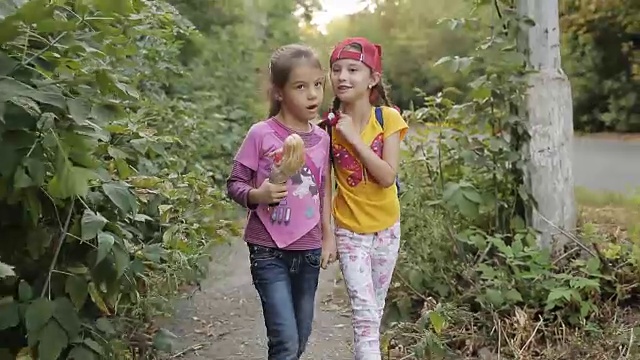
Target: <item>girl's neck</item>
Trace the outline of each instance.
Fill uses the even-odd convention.
[[[288,114],[284,111],[282,111],[274,117],[278,120],[278,121],[285,126],[290,129],[299,132],[309,132],[311,129],[310,121],[297,119],[293,116]]]
[[[343,112],[349,115],[353,120],[357,124],[361,126],[359,127],[364,127],[368,122],[370,118],[371,110],[372,106],[368,100],[369,99],[364,99],[361,101],[357,101],[353,103],[343,103],[342,106]]]

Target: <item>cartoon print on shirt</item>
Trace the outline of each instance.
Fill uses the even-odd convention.
[[[352,172],[347,178],[347,184],[352,187],[355,187],[361,183],[365,177],[365,171],[359,160],[356,159],[345,147],[340,144],[334,144],[333,147],[334,157],[338,165],[344,169]],[[375,137],[370,146],[371,149],[382,159],[383,147],[383,133],[380,133]]]
[[[314,176],[310,169],[307,165],[304,165],[302,169],[295,175],[291,179],[293,184],[298,186],[292,195],[302,198],[305,196],[311,195],[311,196],[316,204],[319,200],[319,190]],[[310,219],[315,215],[315,211],[313,206],[308,206],[305,212],[305,217]]]
[[[317,186],[316,181],[313,174],[308,166],[304,165],[300,171],[291,177],[292,184],[297,185],[297,187],[293,193],[293,195],[301,199],[305,196],[310,194],[315,202],[319,201],[319,190]]]
[[[315,177],[308,166],[304,165],[301,170],[290,178],[293,185],[297,185],[292,194],[301,199],[306,196],[311,196],[316,203],[319,201],[319,191]],[[270,213],[271,222],[280,224],[289,225],[291,217],[291,209],[288,205],[285,197],[277,206],[267,208]],[[315,209],[311,206],[305,210],[305,216],[312,219],[315,214]],[[269,170],[273,170],[273,162],[269,166]]]

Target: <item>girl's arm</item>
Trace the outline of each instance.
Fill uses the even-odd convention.
[[[332,176],[331,178],[332,171],[331,162],[329,162],[324,171],[323,178],[324,176],[323,193],[323,198],[321,204],[321,212],[322,220],[321,218],[322,226],[323,240],[329,239],[333,234],[331,227],[331,212],[332,190]]]
[[[250,199],[250,192],[255,189],[251,184],[255,172],[248,167],[237,161],[234,161],[231,173],[226,182],[228,196],[234,201],[244,207],[252,210],[256,208],[257,201]]]
[[[366,169],[369,175],[373,177],[380,186],[387,187],[394,185],[397,174],[397,170],[400,156],[400,132],[395,132],[384,139],[383,155],[381,159],[359,136],[353,138],[352,145],[359,159]]]
[[[322,195],[321,210],[322,220],[322,245],[321,268],[325,269],[332,263],[337,260],[337,250],[335,236],[333,232],[331,221],[331,215],[332,209],[331,205],[332,197],[332,180],[331,176],[332,172],[332,165],[330,160],[324,171],[324,183],[321,191]]]

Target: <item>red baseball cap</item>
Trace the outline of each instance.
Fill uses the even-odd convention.
[[[332,53],[330,59],[330,64],[342,59],[349,59],[359,61],[363,63],[376,72],[382,73],[382,50],[380,45],[372,43],[368,39],[361,37],[352,37],[344,40],[337,44]],[[360,47],[361,51],[354,50],[346,48],[354,45]]]

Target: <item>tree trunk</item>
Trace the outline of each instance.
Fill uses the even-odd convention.
[[[573,115],[571,88],[567,77],[561,68],[558,4],[558,0],[518,0],[518,14],[535,20],[536,25],[522,30],[518,38],[519,48],[525,55],[528,61],[528,67],[535,71],[529,75],[529,87],[524,108],[531,140],[524,152],[526,159],[525,182],[537,202],[537,209],[531,209],[528,214],[529,223],[539,232],[538,246],[558,248],[567,241],[559,229],[570,231],[575,229],[577,218],[572,167]]]

